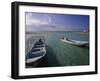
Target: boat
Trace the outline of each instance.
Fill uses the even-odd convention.
[[[39,63],[46,54],[46,50],[45,43],[43,39],[40,39],[37,41],[36,42],[33,46],[31,50],[27,53],[25,57],[25,61],[26,65],[30,65],[35,66]]]
[[[84,47],[89,47],[89,42],[85,41],[82,41],[74,40],[66,38],[62,38],[61,41],[67,43],[77,46]]]

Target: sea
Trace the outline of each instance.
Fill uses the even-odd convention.
[[[61,39],[61,38],[65,37],[73,40],[84,41],[88,41],[89,43],[89,32],[78,32],[74,31],[76,32],[70,31],[47,31],[49,32],[45,31],[47,32],[33,32],[29,33],[29,32],[27,33],[26,31],[25,38],[25,54],[27,54],[29,52],[33,45],[35,40],[37,40],[41,37],[43,37],[45,39],[46,49],[46,54],[45,56],[40,63],[36,66],[34,67],[51,67],[66,66],[74,66],[89,65],[89,48],[81,47],[66,43],[62,42]]]

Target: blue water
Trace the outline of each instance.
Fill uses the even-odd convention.
[[[39,67],[48,67],[63,66],[72,66],[85,65],[89,65],[89,48],[84,48],[76,46],[66,43],[65,43],[60,40],[62,37],[66,37],[70,39],[82,41],[88,41],[89,43],[89,35],[88,33],[78,32],[41,32],[40,36],[41,35],[43,35],[45,39],[46,47],[47,52],[45,57],[38,66]],[[39,33],[33,33],[30,35],[34,34],[32,35],[36,35]]]

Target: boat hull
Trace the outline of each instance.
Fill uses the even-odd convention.
[[[85,47],[89,47],[89,43],[85,41],[80,41],[72,40],[68,41],[70,40],[61,39],[62,42],[68,43],[76,46]]]
[[[38,65],[44,57],[46,54],[46,49],[45,44],[41,39],[41,43],[40,41],[36,42],[36,43],[32,48],[27,54],[25,57],[26,59],[25,60],[26,68],[29,67],[34,67]]]
[[[32,68],[38,66],[40,62],[42,62],[43,59],[45,59],[45,56],[35,61],[28,63],[26,63],[26,68]]]

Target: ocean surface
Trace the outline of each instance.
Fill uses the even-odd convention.
[[[25,44],[25,53],[27,54],[30,50],[32,47],[34,43],[34,40],[36,40],[41,36],[43,36],[45,40],[46,48],[47,51],[46,54],[45,58],[35,67],[49,67],[64,66],[74,66],[85,65],[89,65],[89,48],[85,48],[76,46],[66,43],[65,43],[60,40],[62,37],[66,37],[70,39],[82,41],[88,41],[89,43],[89,33],[77,32],[65,32],[67,31],[60,32],[62,31],[57,32],[53,31],[55,32],[51,31],[53,32],[38,32],[30,33],[26,33]]]

